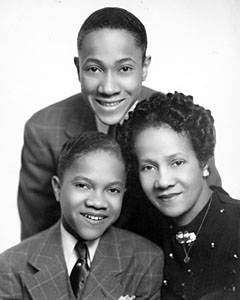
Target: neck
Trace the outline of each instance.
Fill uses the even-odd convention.
[[[96,120],[97,130],[100,132],[107,134],[108,133],[109,125],[107,125],[103,123],[96,117],[95,116]]]

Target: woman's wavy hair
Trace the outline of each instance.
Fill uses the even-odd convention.
[[[128,120],[124,121],[123,126],[118,126],[117,133],[117,138],[122,148],[126,160],[129,166],[130,172],[129,177],[137,177],[137,160],[134,151],[134,143],[137,135],[146,128],[159,128],[168,125],[176,132],[185,136],[189,139],[200,165],[202,167],[207,164],[208,159],[214,155],[214,150],[216,141],[215,137],[214,120],[211,114],[210,110],[206,109],[199,105],[193,103],[193,97],[178,92],[165,94],[158,92],[138,104],[133,112],[130,112]]]

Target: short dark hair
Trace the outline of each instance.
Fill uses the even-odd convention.
[[[139,103],[136,107],[134,111],[129,114],[129,119],[125,121],[123,125],[118,127],[118,139],[122,147],[125,157],[129,164],[133,163],[136,164],[136,158],[134,152],[134,144],[137,134],[147,128],[158,128],[167,124],[169,126],[175,131],[181,134],[186,134],[190,141],[199,163],[202,167],[207,163],[208,159],[214,155],[214,151],[216,140],[215,135],[214,120],[211,114],[210,110],[206,109],[199,105],[193,103],[193,96],[187,96],[181,93],[175,92],[174,94],[170,93],[166,94],[159,93],[155,93],[145,100]]]
[[[95,131],[87,131],[77,135],[70,139],[63,145],[59,155],[57,167],[57,174],[61,182],[62,178],[63,179],[65,171],[71,166],[76,159],[85,155],[91,152],[101,151],[108,152],[112,155],[114,155],[118,160],[122,161],[126,167],[126,164],[122,154],[120,146],[116,140],[109,136],[103,133]]]
[[[78,50],[80,50],[85,36],[91,32],[97,30],[106,28],[113,29],[125,30],[133,35],[136,41],[136,45],[142,49],[143,55],[143,61],[146,57],[147,43],[147,36],[146,32],[145,27],[139,19],[134,15],[128,11],[122,8],[116,7],[105,7],[94,12],[87,18],[81,27],[78,34],[77,43]]]

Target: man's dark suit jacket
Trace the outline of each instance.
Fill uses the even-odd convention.
[[[24,144],[22,152],[22,160],[18,196],[18,206],[21,222],[21,235],[22,239],[26,238],[47,228],[54,224],[60,217],[60,207],[54,196],[51,185],[51,177],[56,174],[56,169],[58,154],[64,142],[75,135],[85,131],[97,129],[94,113],[90,107],[84,100],[81,93],[49,106],[41,110],[32,116],[26,123],[24,133]],[[116,225],[127,229],[130,228],[138,233],[142,234],[139,229],[142,225],[142,217],[137,218],[133,225],[131,215],[135,214],[134,205],[129,203],[134,195],[131,195],[132,198],[124,200],[124,204],[121,216],[118,223]],[[139,101],[149,97],[154,91],[146,87],[142,87],[142,89]],[[211,169],[217,173],[212,176],[215,183],[220,178],[217,172],[214,163]],[[143,208],[141,213],[146,213],[145,208],[143,204]],[[143,234],[148,237],[148,232]]]
[[[137,235],[118,228],[110,227],[102,236],[95,254],[84,290],[81,299],[86,300],[117,300],[122,296],[136,296],[137,299],[154,300],[159,300],[163,268],[163,253],[161,249],[149,241]],[[51,300],[72,300],[76,299],[73,294],[65,262],[61,240],[60,227],[60,221],[49,229],[24,241],[0,255],[0,299]]]
[[[84,100],[81,93],[56,103],[45,108],[34,114],[26,123],[24,133],[24,144],[22,152],[22,160],[18,196],[18,206],[21,222],[21,230],[22,238],[26,238],[47,228],[54,224],[60,218],[60,207],[54,196],[51,185],[51,177],[56,174],[56,168],[59,151],[66,140],[79,133],[91,130],[97,130],[95,116],[90,106]],[[153,91],[143,86],[140,98],[142,100],[148,97]]]

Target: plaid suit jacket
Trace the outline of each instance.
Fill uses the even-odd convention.
[[[24,145],[22,151],[22,158],[18,196],[18,206],[21,222],[21,230],[22,238],[26,238],[47,228],[56,223],[60,216],[60,207],[54,196],[51,185],[51,177],[56,174],[56,169],[58,154],[64,142],[71,137],[82,132],[92,130],[97,130],[95,118],[93,111],[84,100],[81,93],[51,105],[34,114],[26,123],[24,133]],[[144,99],[152,94],[153,90],[143,87],[139,99]]]
[[[160,289],[162,280],[163,254],[161,249],[149,241],[130,232],[125,231],[121,229],[111,227],[104,234],[101,239],[91,266],[91,270],[88,277],[81,299],[86,300],[98,300],[105,299],[117,300],[123,295],[136,296],[136,299],[156,300],[160,298]],[[74,300],[75,298],[72,292],[62,249],[60,229],[60,222],[47,230],[26,240],[14,247],[6,251],[0,255],[0,299],[52,300]]]

